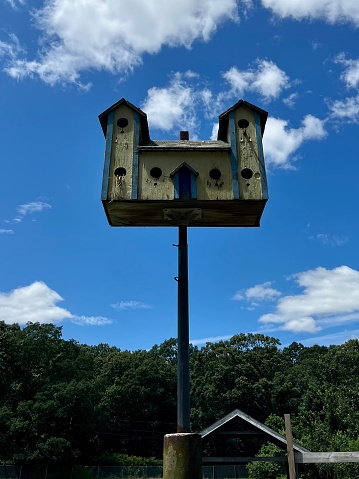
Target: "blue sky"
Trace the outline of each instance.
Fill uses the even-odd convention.
[[[24,324],[28,321],[51,322],[63,326],[63,336],[88,344],[108,343],[124,349],[145,349],[176,335],[177,269],[177,228],[112,228],[108,226],[100,199],[105,141],[97,116],[123,97],[147,113],[151,139],[177,139],[180,130],[189,130],[191,139],[212,139],[216,134],[218,116],[242,98],[269,112],[264,138],[264,150],[268,179],[269,199],[259,228],[189,228],[190,340],[197,345],[242,333],[261,332],[279,338],[284,346],[295,340],[306,344],[337,344],[359,336],[358,184],[359,60],[359,5],[357,0],[183,0],[176,3],[165,0],[115,0],[53,1],[0,0],[0,125],[1,129],[0,222],[0,320]]]

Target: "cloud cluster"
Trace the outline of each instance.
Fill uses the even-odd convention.
[[[300,294],[281,297],[278,301],[275,312],[262,315],[259,320],[262,324],[275,325],[284,330],[295,332],[306,332],[313,333],[327,327],[338,326],[359,319],[359,272],[347,266],[343,266],[330,270],[321,267],[294,275],[290,277],[304,290]]]
[[[358,93],[354,96],[350,96],[343,99],[333,101],[330,105],[331,117],[343,121],[350,123],[355,123],[359,122],[359,59],[347,59],[344,53],[340,53],[335,59],[335,63],[342,65],[344,69],[341,75],[341,79],[348,89],[356,89]]]
[[[358,26],[359,24],[359,3],[355,0],[269,0],[262,0],[262,5],[266,8],[270,9],[273,13],[283,19],[289,17],[293,18],[297,20],[301,20],[306,18],[323,20],[332,24],[337,23],[348,22]]]
[[[37,213],[53,208],[50,204],[40,201],[35,202],[31,202],[17,206],[17,215],[11,220],[4,220],[5,223],[12,224],[16,224],[21,223],[26,216],[30,214]],[[15,232],[11,229],[0,229],[0,233],[6,233],[11,234]]]
[[[18,206],[17,210],[18,214],[13,220],[16,224],[17,223],[21,222],[26,215],[34,213],[42,212],[42,211],[47,209],[51,209],[53,207],[49,204],[44,202],[39,201],[37,202],[32,202],[24,204]]]
[[[30,60],[23,57],[12,58],[7,67],[7,71],[13,78],[22,78],[28,76],[37,76],[45,82],[50,84],[71,82],[80,84],[80,73],[87,70],[105,70],[116,73],[129,71],[141,63],[141,56],[145,53],[153,54],[157,52],[165,45],[190,47],[196,39],[208,41],[220,24],[226,20],[238,21],[237,0],[183,0],[179,2],[169,2],[165,0],[132,0],[122,9],[116,0],[93,0],[89,2],[71,2],[67,0],[48,0],[43,7],[34,12],[33,17],[36,25],[42,33],[40,54],[34,59]]]
[[[112,307],[117,310],[144,309],[151,309],[152,307],[151,305],[138,301],[131,300],[129,301],[120,301],[119,303],[111,304],[111,308]]]
[[[58,322],[69,320],[77,324],[90,325],[98,325],[109,324],[112,322],[106,318],[100,317],[75,316],[67,310],[56,304],[64,300],[58,293],[47,286],[44,282],[37,281],[28,286],[22,287],[13,290],[9,293],[0,293],[0,320],[8,324],[17,323],[24,326],[27,322],[37,322],[41,323]]]
[[[263,139],[263,143],[266,156],[266,165],[273,166],[285,169],[293,168],[293,162],[295,159],[293,155],[305,141],[312,140],[319,140],[324,138],[327,134],[324,126],[326,122],[310,114],[305,116],[300,127],[296,128],[289,127],[287,120],[269,117],[266,126],[266,130]]]
[[[261,59],[257,59],[255,68],[250,68],[246,70],[240,70],[235,67],[233,67],[222,75],[230,84],[234,95],[242,96],[246,91],[257,92],[267,101],[277,98],[282,90],[289,87],[289,78],[284,71],[279,68],[276,64],[271,61]]]
[[[146,112],[150,119],[151,127],[167,131],[172,131],[175,127],[179,130],[197,131],[198,124],[195,107],[202,95],[201,91],[196,90],[191,86],[189,82],[193,78],[193,72],[187,72],[183,74],[176,72],[172,77],[168,86],[161,88],[154,87],[149,89],[147,96],[141,107]]]
[[[322,244],[328,246],[341,246],[347,243],[349,238],[336,235],[328,234],[324,233],[320,233],[315,236],[311,236],[310,239],[315,239],[321,243]]]
[[[271,282],[267,282],[262,284],[256,285],[246,290],[242,291],[237,291],[233,298],[235,300],[241,300],[245,299],[253,304],[257,304],[264,301],[271,301],[275,299],[282,294],[279,291],[273,288]]]

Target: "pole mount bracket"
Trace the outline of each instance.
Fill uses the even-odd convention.
[[[187,226],[194,221],[200,220],[202,217],[202,208],[167,208],[163,210],[165,219],[174,223],[179,226],[183,225]]]

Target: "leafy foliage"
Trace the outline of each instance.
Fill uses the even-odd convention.
[[[138,464],[131,456],[160,459],[162,455],[163,434],[176,432],[177,343],[174,338],[145,351],[125,351],[103,344],[96,346],[82,345],[73,340],[63,341],[61,328],[50,324],[29,323],[25,328],[0,322],[0,463],[61,464]],[[306,347],[296,342],[282,349],[277,339],[263,335],[239,334],[229,340],[206,344],[204,348],[190,347],[191,376],[191,410],[192,430],[201,430],[237,408],[283,433],[283,413],[291,413],[293,433],[296,441],[312,451],[346,451],[359,450],[359,340],[351,340],[340,346],[320,346]],[[307,478],[346,479],[359,477],[358,465],[321,465],[305,473]],[[249,468],[252,479],[279,477],[281,472],[276,463],[254,463]],[[226,453],[246,449],[248,441],[233,439],[226,446]],[[258,454],[277,454],[272,445],[264,444]],[[213,446],[204,444],[207,453],[215,452]]]

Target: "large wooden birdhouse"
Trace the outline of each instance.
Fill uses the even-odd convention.
[[[262,141],[267,116],[267,112],[245,101],[241,100],[219,116],[218,140],[214,141],[190,141],[187,132],[181,132],[179,140],[153,141],[150,137],[146,114],[126,100],[122,99],[98,116],[106,139],[105,160],[102,190],[102,200],[110,226],[175,226],[181,222],[196,226],[258,226],[268,195]]]

